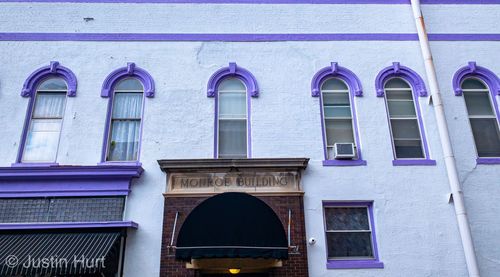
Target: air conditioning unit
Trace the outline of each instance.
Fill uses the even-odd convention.
[[[334,158],[337,159],[351,159],[355,157],[355,148],[354,143],[335,143],[333,148],[334,152]]]

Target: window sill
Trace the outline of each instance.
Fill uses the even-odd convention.
[[[476,161],[477,164],[500,164],[500,158],[477,158]]]
[[[407,160],[392,160],[393,166],[434,166],[436,165],[436,161],[435,160],[425,159],[411,159]]]
[[[373,268],[384,268],[384,263],[376,260],[329,260],[327,263],[327,269],[352,269]]]
[[[100,166],[142,166],[142,163],[138,161],[108,161],[106,162],[101,162],[96,165]]]
[[[363,166],[367,165],[367,162],[365,160],[359,159],[357,160],[324,160],[323,162],[323,166]]]
[[[27,163],[22,162],[18,163],[13,163],[12,162],[11,167],[55,167],[59,166],[59,163],[51,162],[41,162],[37,163],[35,162]]]

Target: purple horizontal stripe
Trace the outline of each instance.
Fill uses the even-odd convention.
[[[29,230],[52,229],[74,229],[101,228],[138,228],[138,223],[131,221],[114,221],[112,222],[69,222],[47,223],[4,223],[0,224],[0,230]]]
[[[365,160],[361,160],[357,159],[359,160],[325,160],[322,162],[323,166],[363,166],[367,165],[367,162]]]
[[[55,2],[62,3],[66,2],[67,3],[155,3],[178,4],[410,4],[410,0],[0,0],[0,2],[31,2],[50,3]],[[421,4],[500,4],[500,0],[422,0]]]
[[[393,166],[432,166],[436,165],[436,161],[435,160],[425,159],[416,159],[412,160],[393,160]]]
[[[500,158],[478,158],[476,159],[477,163],[478,164],[500,164]]]
[[[207,33],[203,34],[155,33],[0,33],[0,41],[217,41],[250,42],[285,41],[418,41],[418,34],[408,33],[348,33],[326,34],[239,34],[215,34]],[[434,41],[500,41],[500,34],[429,34],[429,40]]]
[[[77,190],[55,191],[46,190],[40,191],[0,191],[0,198],[24,198],[47,197],[79,197],[86,196],[90,197],[101,196],[125,196],[129,194],[131,190],[88,190],[84,188],[81,190]]]
[[[347,269],[366,268],[384,268],[384,264],[382,262],[374,260],[331,260],[327,262],[327,268],[330,269]]]

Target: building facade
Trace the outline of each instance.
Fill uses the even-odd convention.
[[[470,253],[476,258],[481,276],[497,276],[500,271],[499,208],[495,201],[500,193],[500,97],[500,2],[495,0],[426,0],[421,5],[427,31],[460,184],[468,218],[474,250],[465,251],[450,185],[450,157],[442,153],[448,147],[438,127],[443,126],[435,112],[441,101],[431,96],[434,82],[428,76],[410,0],[245,1],[152,0],[84,1],[19,1],[0,0],[0,130],[0,276],[220,276],[232,269],[248,276],[471,276]]]

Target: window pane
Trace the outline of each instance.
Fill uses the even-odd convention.
[[[464,92],[464,96],[469,116],[470,115],[494,115],[491,104],[490,100],[489,93],[485,91],[475,91],[471,92]]]
[[[331,258],[359,257],[373,257],[371,238],[371,232],[359,232],[353,233],[347,232],[343,233],[330,232],[326,233],[328,248],[328,257]]]
[[[113,101],[113,110],[112,117],[115,119],[120,118],[125,119],[130,118],[134,118],[140,119],[141,117],[143,94],[141,93],[115,93]]]
[[[323,93],[323,104],[326,106],[350,106],[349,94],[347,92],[345,93]]]
[[[61,120],[33,119],[30,126],[27,136],[23,156],[23,161],[55,161],[58,143],[61,124]]]
[[[51,78],[49,79],[48,79],[43,82],[38,86],[37,91],[43,91],[62,90],[67,90],[67,86],[65,81],[61,78]]]
[[[413,101],[392,101],[388,100],[387,102],[389,111],[389,114],[391,118],[406,117],[416,117],[416,113]]]
[[[476,146],[479,157],[500,157],[500,134],[498,124],[496,118],[486,118],[484,119],[470,119],[471,125]]]
[[[420,135],[419,130],[418,123],[417,119],[390,119],[393,137],[395,139],[420,139]]]
[[[324,116],[327,118],[340,118],[338,117],[345,118],[351,118],[351,111],[350,107],[325,107],[324,112]]]
[[[226,79],[219,84],[218,88],[219,92],[220,90],[227,91],[246,91],[246,87],[245,86],[239,79],[235,78],[228,78],[230,79]]]
[[[425,158],[423,152],[421,140],[394,140],[394,145],[396,153],[396,158]]]
[[[65,100],[66,100],[66,93],[37,93],[36,96],[35,105],[33,114],[33,118],[62,118],[63,116]]]
[[[333,208],[325,207],[325,214],[326,224],[327,230],[370,230],[368,219],[367,208],[363,207],[343,207]]]
[[[390,79],[385,85],[385,88],[410,88],[409,84],[407,82],[400,78],[392,78],[394,79]]]
[[[333,78],[324,82],[321,88],[321,90],[348,90],[348,88],[346,84],[341,80],[339,79]]]
[[[124,120],[122,121],[114,120],[112,121],[108,160],[113,161],[131,161],[137,159],[139,136],[140,120]]]
[[[351,119],[325,119],[327,141],[327,145],[332,146],[336,143],[354,143],[354,139],[352,121]]]
[[[246,118],[246,92],[219,92],[219,118]]]
[[[386,96],[388,100],[405,100],[412,101],[413,103],[413,98],[411,90],[387,90],[386,92]]]
[[[470,78],[465,80],[464,80],[462,84],[462,89],[487,89],[487,87],[480,81],[476,79]]]
[[[143,87],[140,81],[134,78],[128,78],[121,81],[115,86],[115,90],[123,90],[140,91],[142,92],[143,91]]]
[[[247,150],[246,146],[247,142],[246,131],[246,120],[219,120],[219,158],[247,158]]]

